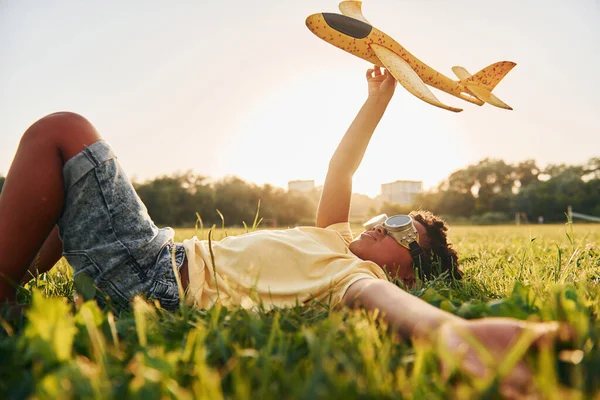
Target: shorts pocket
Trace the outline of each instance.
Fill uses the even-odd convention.
[[[90,256],[83,252],[65,252],[64,255],[67,260],[74,270],[74,284],[77,294],[82,296],[85,301],[95,299],[102,305],[113,304],[120,309],[128,308],[129,299],[112,281],[103,279],[103,273],[102,269]]]
[[[96,298],[102,305],[108,304],[114,306],[120,310],[125,310],[130,308],[130,303],[133,298],[135,294],[131,296],[124,294],[121,288],[120,288],[111,281],[106,281],[97,283],[98,292]]]
[[[161,305],[161,307],[169,311],[173,311],[177,309],[179,305],[179,294],[178,290],[177,283],[168,281],[157,280],[153,282],[153,283],[149,291],[150,295],[150,300],[158,300]]]
[[[66,252],[63,254],[74,271],[74,275],[83,273],[89,276],[94,280],[101,274],[101,270],[99,266],[84,252]]]
[[[83,253],[65,253],[64,255],[67,260],[74,270],[74,287],[77,294],[83,297],[85,301],[93,299],[96,297],[97,289],[95,282],[101,271],[99,268],[87,254]]]

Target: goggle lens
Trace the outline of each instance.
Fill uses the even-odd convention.
[[[391,228],[398,228],[406,226],[411,223],[412,219],[409,216],[405,215],[396,215],[389,218],[385,221],[384,226]]]
[[[399,244],[408,249],[410,249],[411,242],[417,242],[418,238],[418,234],[412,222],[412,218],[407,215],[396,215],[389,217],[385,214],[381,214],[371,219],[363,225],[367,231],[378,225],[382,225],[388,235],[395,239]]]

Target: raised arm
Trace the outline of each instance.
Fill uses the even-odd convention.
[[[359,166],[375,129],[382,117],[395,89],[396,81],[386,69],[383,73],[380,68],[375,66],[367,71],[368,95],[367,99],[342,139],[330,161],[317,212],[316,221],[316,227],[327,227],[331,224],[348,221],[352,188],[352,177]]]

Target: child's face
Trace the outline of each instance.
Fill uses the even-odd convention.
[[[409,250],[398,243],[395,239],[388,235],[382,225],[378,225],[371,229],[366,231],[350,243],[349,248],[351,252],[361,259],[374,262],[387,272],[391,277],[403,280],[408,286],[414,282],[415,276],[413,268],[413,260]],[[425,228],[420,222],[414,220],[414,225],[419,234],[419,245],[424,246],[428,240]]]

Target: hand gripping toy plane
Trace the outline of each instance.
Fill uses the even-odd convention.
[[[517,63],[509,61],[497,62],[472,75],[463,67],[457,66],[451,68],[460,81],[455,81],[434,70],[414,56],[386,34],[373,27],[362,14],[360,1],[344,1],[339,4],[339,8],[343,15],[331,13],[321,13],[310,15],[306,20],[306,25],[315,35],[337,47],[374,64],[387,69],[405,89],[425,102],[441,108],[459,113],[462,109],[448,106],[439,101],[426,85],[432,86],[452,95],[480,106],[486,102],[497,107],[511,110],[513,109],[491,93],[494,88]]]

